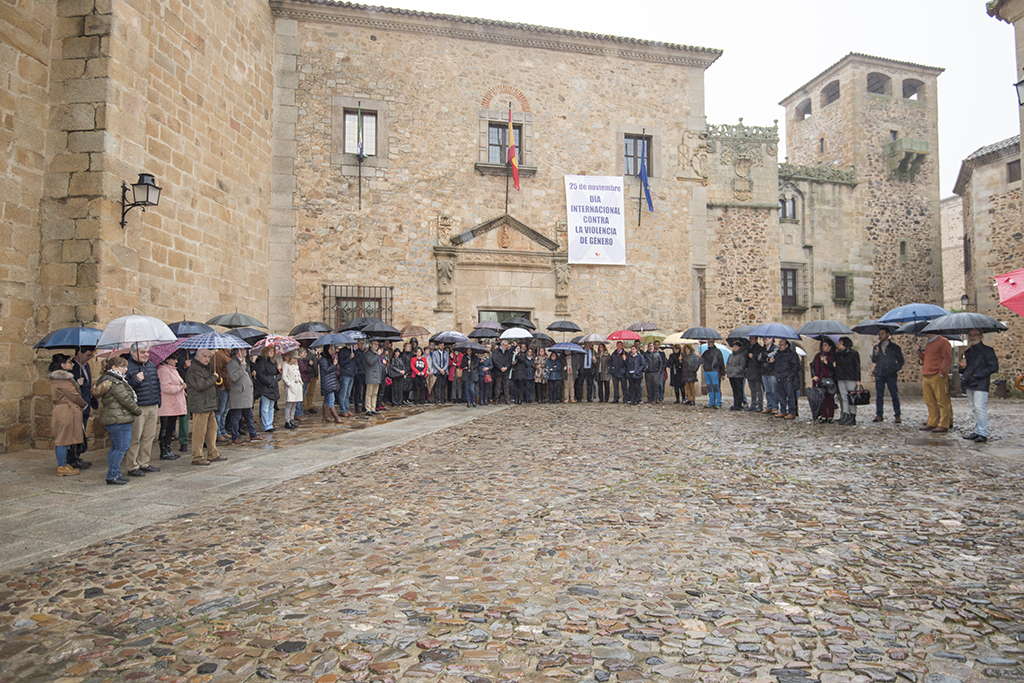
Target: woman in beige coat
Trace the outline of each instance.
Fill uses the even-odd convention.
[[[56,472],[57,476],[73,476],[79,474],[80,470],[67,465],[68,446],[75,445],[84,442],[82,413],[87,404],[81,395],[78,386],[72,373],[73,361],[72,357],[62,354],[54,354],[49,367],[49,377],[51,381],[52,414],[51,425],[58,467]]]

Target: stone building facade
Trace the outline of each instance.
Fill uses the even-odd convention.
[[[943,307],[949,310],[962,310],[961,298],[965,293],[964,264],[964,231],[962,199],[957,194],[942,200],[941,205],[942,256],[943,272]]]
[[[9,68],[0,103],[5,225],[0,253],[0,450],[48,445],[49,400],[43,360],[29,346],[50,330],[79,323],[96,326],[133,311],[170,321],[238,310],[265,320],[272,332],[285,333],[297,322],[319,318],[335,325],[359,314],[379,315],[393,324],[468,331],[479,319],[526,313],[542,327],[565,316],[604,333],[637,320],[653,320],[669,331],[702,323],[725,331],[743,323],[838,318],[852,324],[910,299],[941,302],[935,69],[850,54],[785,100],[790,161],[779,165],[777,126],[707,125],[704,116],[704,72],[720,54],[717,50],[497,22],[311,0],[242,0],[233,4],[87,0],[18,0],[21,15],[0,14],[0,61]],[[565,175],[625,176],[627,266],[567,264]],[[120,187],[141,172],[153,173],[164,189],[159,206],[120,221]],[[646,139],[654,212],[638,215],[640,186],[632,171],[639,139]],[[518,142],[521,190],[506,194],[505,141],[510,111]],[[895,92],[874,92],[874,74],[885,74]],[[912,97],[898,89],[917,82]],[[358,154],[360,118],[364,156]]]
[[[970,301],[969,310],[986,314],[1006,323],[1009,331],[988,336],[986,342],[993,346],[1000,360],[1001,376],[1015,376],[1024,371],[1024,318],[999,305],[998,292],[994,284],[994,276],[1021,268],[1024,263],[1024,219],[1022,215],[1022,194],[1020,135],[982,147],[962,162],[954,190],[963,203],[963,242],[965,291]]]

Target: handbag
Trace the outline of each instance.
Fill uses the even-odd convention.
[[[484,383],[491,383],[492,381],[492,377],[490,373],[486,372],[484,375]]]
[[[828,393],[832,395],[837,395],[838,393],[836,382],[833,378],[823,378],[819,381],[821,382],[821,387]]]
[[[863,389],[850,391],[848,393],[848,401],[850,405],[866,405],[870,404],[871,397],[870,396],[870,391]]]

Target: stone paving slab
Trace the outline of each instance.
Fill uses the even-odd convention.
[[[221,447],[228,461],[201,468],[191,466],[188,453],[174,461],[152,460],[162,471],[117,487],[104,484],[106,451],[94,451],[87,456],[95,465],[78,476],[54,478],[53,454],[41,451],[27,451],[4,455],[0,478],[0,517],[7,542],[0,543],[0,570],[11,569],[47,557],[108,540],[137,528],[252,490],[278,483],[448,427],[506,407],[492,406],[472,410],[451,406],[411,414],[368,428],[349,430],[331,437],[332,425],[314,427],[319,439],[297,444],[281,440],[261,445]]]
[[[1021,404],[993,405],[995,438],[985,449],[961,440],[965,420],[937,447],[917,443],[923,406],[908,401],[903,424],[866,424],[851,428],[673,406],[517,406],[430,431],[352,459],[190,508],[176,516],[0,576],[0,683],[59,680],[67,683],[301,681],[438,681],[443,683],[697,681],[704,683],[980,683],[1024,679],[1024,527]]]

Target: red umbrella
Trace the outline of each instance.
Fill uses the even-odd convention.
[[[1000,304],[1008,308],[1018,314],[1024,316],[1024,268],[1001,275],[995,277],[996,284],[999,292]]]
[[[638,341],[642,339],[641,335],[634,331],[630,330],[618,330],[608,335],[607,338],[610,341]]]

